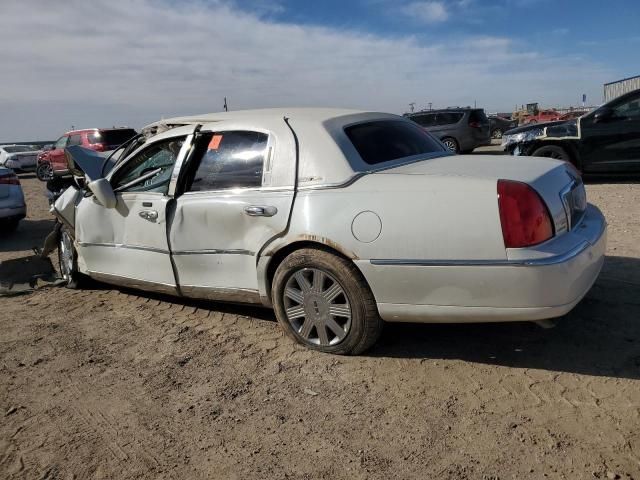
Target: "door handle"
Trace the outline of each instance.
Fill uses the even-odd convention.
[[[277,208],[273,206],[264,206],[252,205],[244,208],[245,215],[254,216],[259,216],[270,217],[274,216],[277,212]]]
[[[157,220],[158,216],[158,212],[154,210],[143,210],[139,212],[139,216],[144,219],[151,221]]]

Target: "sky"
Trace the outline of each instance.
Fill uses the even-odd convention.
[[[0,38],[0,141],[53,140],[72,127],[83,128],[125,125],[137,128],[165,117],[220,111],[226,96],[230,109],[297,106],[331,106],[404,113],[413,102],[416,108],[477,105],[489,112],[510,112],[518,105],[536,101],[545,107],[579,105],[584,93],[589,104],[601,104],[603,83],[640,74],[640,0],[115,0],[64,0],[2,0]]]

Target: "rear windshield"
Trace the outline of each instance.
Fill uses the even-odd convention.
[[[483,109],[474,109],[476,110],[471,110],[469,120],[471,122],[484,123],[488,123],[488,119]]]
[[[358,124],[345,128],[345,133],[357,151],[364,162],[370,165],[374,165],[417,155],[444,152],[444,147],[415,123],[402,121],[386,120]]]
[[[28,152],[34,151],[32,147],[28,146],[5,146],[7,147],[2,147],[7,153],[11,153]]]
[[[132,129],[119,129],[115,130],[103,130],[88,134],[88,139],[90,144],[101,143],[109,146],[116,147],[124,143],[136,135],[136,131]]]

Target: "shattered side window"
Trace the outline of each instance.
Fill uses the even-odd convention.
[[[185,138],[183,136],[161,141],[152,144],[126,162],[119,171],[115,173],[111,182],[115,190],[126,192],[148,191],[166,194],[173,168]]]

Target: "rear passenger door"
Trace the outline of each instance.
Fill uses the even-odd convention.
[[[257,261],[259,252],[268,241],[286,229],[293,198],[293,182],[289,185],[275,184],[271,181],[274,165],[278,160],[278,143],[284,143],[271,132],[246,129],[231,129],[204,133],[200,136],[184,173],[184,193],[177,197],[175,209],[170,226],[170,246],[180,288],[184,295],[215,300],[258,302]],[[291,168],[291,180],[295,169]]]

